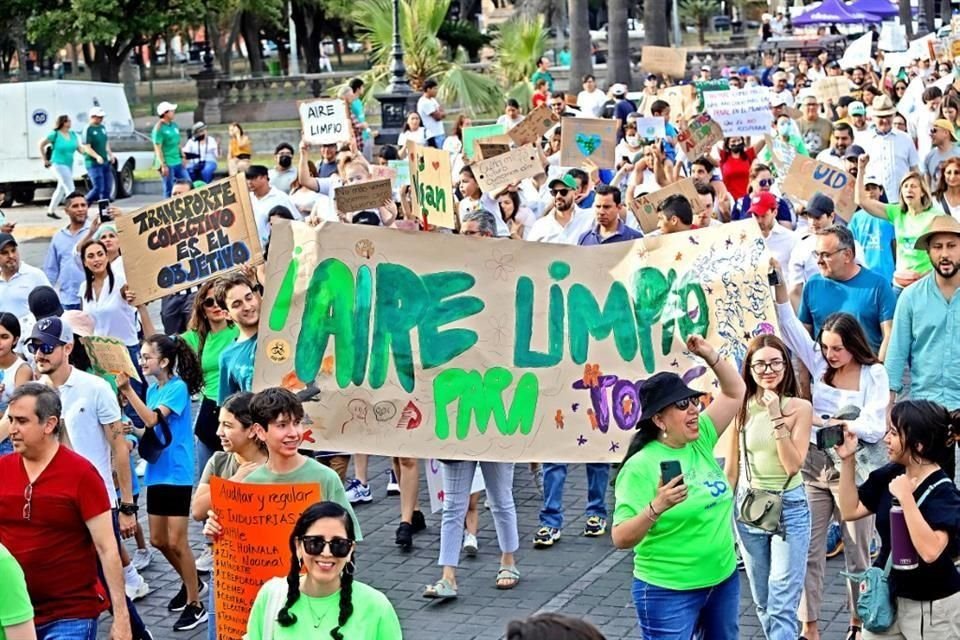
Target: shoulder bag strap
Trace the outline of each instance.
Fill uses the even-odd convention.
[[[749,455],[746,440],[746,424],[743,424],[741,430],[742,442],[745,470],[748,487],[752,487],[752,483],[749,465],[749,461],[748,457]],[[781,492],[785,491],[796,474],[790,474],[787,478],[781,490]]]
[[[947,478],[941,478],[941,479],[932,484],[928,487],[917,501],[917,507],[919,508],[931,492],[939,485],[951,481]],[[888,576],[892,567],[892,550],[888,554],[888,558],[884,570],[884,576]]]

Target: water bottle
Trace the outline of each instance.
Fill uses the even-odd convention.
[[[919,563],[919,557],[910,537],[902,507],[897,499],[893,498],[890,513],[890,530],[891,546],[892,568],[898,570],[910,570],[916,568]]]

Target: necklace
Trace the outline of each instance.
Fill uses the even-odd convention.
[[[319,629],[328,615],[329,615],[330,611],[326,611],[323,615],[318,617],[312,605],[311,598],[305,595],[308,608],[314,621],[314,629]]]

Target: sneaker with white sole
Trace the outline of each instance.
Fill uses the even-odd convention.
[[[533,546],[536,548],[547,548],[553,546],[555,542],[559,540],[561,536],[561,529],[542,526],[536,531],[533,541]]]
[[[589,516],[586,521],[584,528],[583,535],[587,537],[598,537],[603,536],[606,532],[607,524],[605,518],[598,516]]]
[[[152,550],[148,548],[144,549],[136,549],[132,556],[132,565],[139,571],[141,571],[151,564],[152,560]]]
[[[149,585],[143,577],[138,574],[135,583],[125,583],[125,592],[128,598],[132,601],[136,601],[141,599],[148,595],[151,591]]]
[[[395,496],[400,495],[400,489],[397,478],[393,471],[391,469],[389,472],[389,477],[387,487],[387,496]]]
[[[361,483],[358,479],[354,478],[349,481],[345,489],[348,501],[352,504],[373,502],[372,493],[368,485]]]
[[[199,557],[197,557],[195,562],[197,573],[210,573],[212,570],[214,561],[212,553],[212,549],[208,546],[204,550]]]
[[[144,477],[147,465],[146,460],[141,459],[137,464],[135,468],[135,472],[138,477]]]
[[[173,627],[173,631],[185,631],[193,629],[208,619],[208,614],[204,606],[200,601],[195,603],[188,603],[183,610],[179,618]]]
[[[168,604],[168,611],[178,612],[183,611],[187,605],[187,595],[185,585],[181,583],[181,587],[177,594],[172,598]],[[198,579],[198,599],[202,601],[204,597],[208,592],[208,587],[206,583]]]
[[[465,532],[463,546],[463,550],[468,557],[475,557],[478,552],[478,540],[476,536],[468,532]]]

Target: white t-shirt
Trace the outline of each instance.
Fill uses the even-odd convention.
[[[422,146],[426,144],[425,128],[421,126],[416,131],[404,131],[399,134],[398,138],[397,147],[400,149],[404,149],[408,140]]]
[[[565,227],[557,221],[554,212],[540,218],[534,223],[530,232],[525,239],[529,241],[577,245],[580,237],[591,228],[595,220],[595,216],[591,211],[575,208],[575,212],[572,218]]]
[[[776,259],[779,264],[784,265],[789,264],[789,260],[792,252],[799,240],[796,234],[782,225],[778,222],[775,222],[769,236],[763,239],[767,249]]]
[[[429,98],[424,95],[419,98],[417,105],[417,109],[426,132],[426,139],[430,139],[445,134],[442,120],[437,120],[430,115],[434,113],[440,108],[439,102],[434,98]]]
[[[593,90],[595,91],[590,92],[583,90],[577,95],[577,104],[583,113],[589,117],[597,118],[601,117],[604,103],[608,100],[605,93],[598,89]]]
[[[19,269],[9,281],[0,276],[0,300],[2,300],[2,310],[12,313],[19,318],[29,314],[28,298],[34,287],[51,285],[43,271],[26,263],[21,260]]]
[[[288,209],[295,220],[302,220],[303,216],[289,195],[271,186],[270,191],[261,198],[257,197],[255,193],[250,192],[251,204],[261,241],[264,247],[270,238],[269,212],[276,206],[282,206]]]
[[[94,336],[112,337],[123,342],[126,346],[135,346],[139,343],[137,325],[136,309],[126,302],[121,293],[122,288],[127,284],[124,276],[114,273],[114,286],[110,289],[109,278],[105,281],[99,295],[87,300],[86,295],[87,287],[86,282],[82,283],[79,292],[82,303],[82,311],[92,317],[95,323],[94,330]]]
[[[501,114],[496,121],[496,124],[501,125],[505,125],[509,130],[516,126],[524,120],[523,116],[519,116],[515,119],[511,119],[505,114]]]

